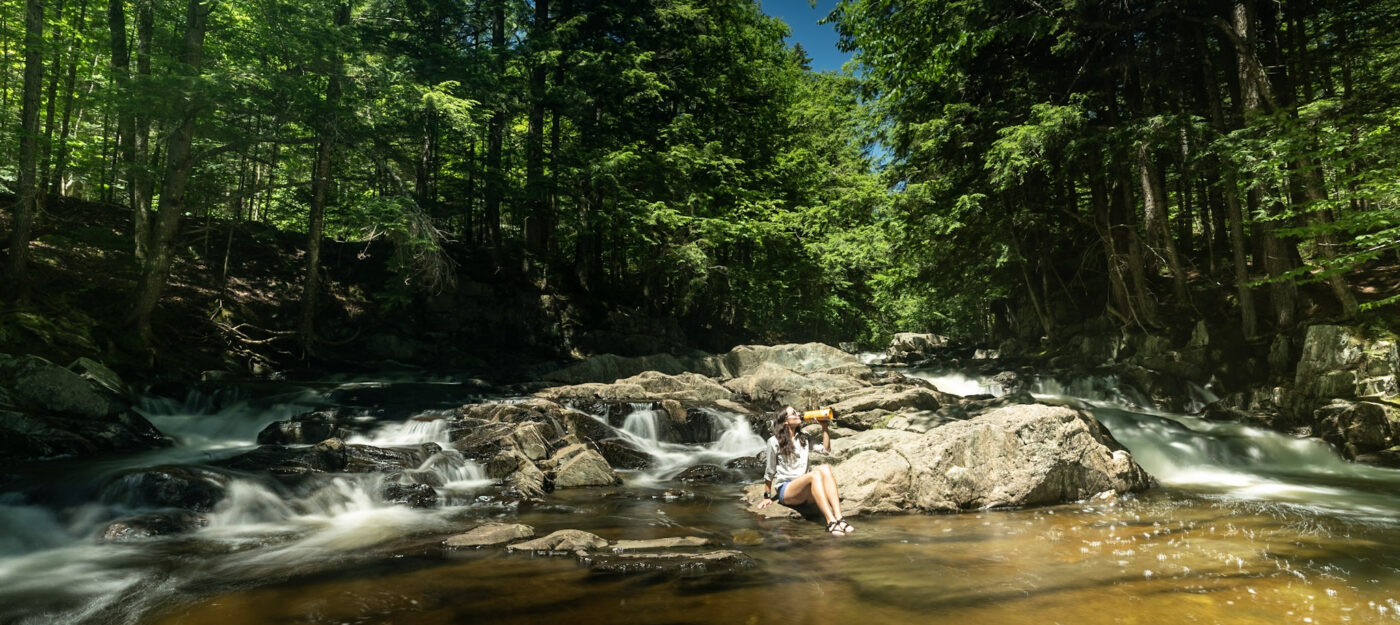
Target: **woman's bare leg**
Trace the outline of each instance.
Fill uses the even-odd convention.
[[[784,492],[783,499],[784,504],[798,505],[807,501],[813,501],[823,514],[828,524],[835,521],[838,517],[834,516],[829,503],[829,499],[825,493],[823,480],[818,479],[816,472],[809,472],[789,482]]]
[[[828,497],[828,503],[833,513],[835,519],[843,519],[844,517],[840,507],[840,498],[832,470],[829,465],[818,465],[815,472],[823,483],[823,491]]]

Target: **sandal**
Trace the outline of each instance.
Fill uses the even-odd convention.
[[[844,536],[845,533],[839,526],[841,522],[839,521],[834,521],[828,524],[826,530],[829,533],[835,536]]]
[[[854,533],[854,529],[843,517],[836,520],[833,524],[839,525],[842,532],[847,535]]]

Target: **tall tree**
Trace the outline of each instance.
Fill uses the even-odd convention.
[[[40,0],[26,0],[25,6],[24,75],[21,120],[19,132],[19,169],[13,227],[9,242],[9,274],[16,293],[21,301],[28,298],[28,249],[35,217],[41,209],[41,197],[37,167],[39,144],[39,115],[43,56],[44,2]]]
[[[321,245],[324,234],[324,220],[328,191],[331,184],[331,169],[337,134],[341,93],[341,83],[344,66],[340,42],[343,36],[342,31],[348,26],[350,19],[350,5],[343,1],[335,10],[333,35],[329,53],[331,58],[326,71],[327,86],[324,97],[324,106],[317,129],[316,156],[312,171],[312,196],[308,215],[306,269],[302,291],[298,337],[304,353],[310,353],[315,343],[315,319],[321,272]]]
[[[206,104],[198,90],[197,79],[201,68],[208,18],[216,4],[216,0],[188,0],[182,49],[179,61],[184,77],[184,87],[178,95],[178,120],[166,143],[166,168],[160,194],[160,204],[132,310],[131,321],[143,344],[149,345],[152,339],[151,314],[159,302],[167,281],[175,250],[174,241],[184,211],[190,175],[195,163],[193,145],[197,119]]]

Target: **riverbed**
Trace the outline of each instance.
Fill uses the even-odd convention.
[[[410,392],[422,406],[389,417],[420,415],[462,401],[487,401],[451,381],[360,380],[216,401],[204,396],[142,404],[152,421],[182,442],[173,449],[97,463],[59,463],[30,482],[67,492],[42,499],[18,491],[0,495],[0,623],[539,623],[903,623],[928,620],[985,623],[1390,623],[1400,621],[1400,472],[1345,463],[1321,442],[1143,408],[1108,380],[1096,380],[1080,393],[1049,385],[1038,388],[1042,400],[1079,405],[1094,412],[1162,485],[1144,493],[1034,509],[855,518],[856,534],[832,538],[818,524],[799,520],[759,520],[745,511],[737,484],[680,484],[668,479],[690,464],[756,453],[762,441],[739,415],[716,415],[725,424],[710,443],[682,447],[653,440],[645,448],[659,459],[650,471],[624,472],[622,486],[556,491],[539,504],[518,504],[493,496],[493,484],[468,460],[423,469],[442,472],[441,507],[426,511],[377,502],[371,476],[339,476],[293,498],[251,476],[231,489],[206,526],[190,534],[122,544],[103,543],[96,535],[108,520],[133,512],[97,485],[114,472],[246,451],[261,426],[320,405]],[[719,576],[619,576],[594,573],[571,557],[507,553],[504,549],[443,550],[441,539],[487,521],[529,524],[541,536],[558,529],[585,529],[610,540],[694,536],[749,554],[757,568]],[[442,436],[427,420],[383,423],[362,440],[378,444],[428,442]],[[954,393],[997,392],[984,381],[946,372],[913,372]],[[644,442],[651,431],[644,415],[623,425],[624,434]]]

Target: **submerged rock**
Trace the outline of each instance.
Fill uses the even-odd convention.
[[[723,467],[710,464],[701,464],[686,469],[673,479],[683,482],[716,483],[721,483],[735,480],[735,475]]]
[[[652,554],[635,554],[627,553],[611,555],[593,554],[584,555],[579,558],[593,573],[620,575],[653,574],[677,574],[687,576],[732,574],[756,568],[756,562],[744,553],[732,549],[699,554],[678,554],[674,553]]]
[[[108,524],[102,533],[102,540],[110,542],[131,542],[159,536],[185,533],[208,525],[208,519],[203,515],[181,510],[179,511],[149,513],[122,518]]]
[[[208,512],[224,498],[229,481],[229,477],[217,471],[195,466],[159,466],[125,474],[104,487],[103,500],[108,503],[118,503],[137,508],[172,508],[200,512]]]
[[[422,483],[410,484],[392,482],[384,484],[380,497],[387,503],[407,505],[412,508],[435,508],[438,503],[438,497],[434,487]]]
[[[908,511],[943,512],[987,508],[1053,504],[1083,499],[1104,491],[1129,492],[1143,490],[1155,482],[1094,418],[1086,413],[1068,408],[1035,404],[1004,407],[968,421],[950,423],[923,434],[890,430],[872,430],[842,439],[835,452],[839,462],[833,466],[847,514]]]
[[[288,420],[271,423],[257,434],[257,444],[311,444],[331,438],[345,439],[354,434],[352,430],[342,427],[337,410],[321,410],[298,416]]]

